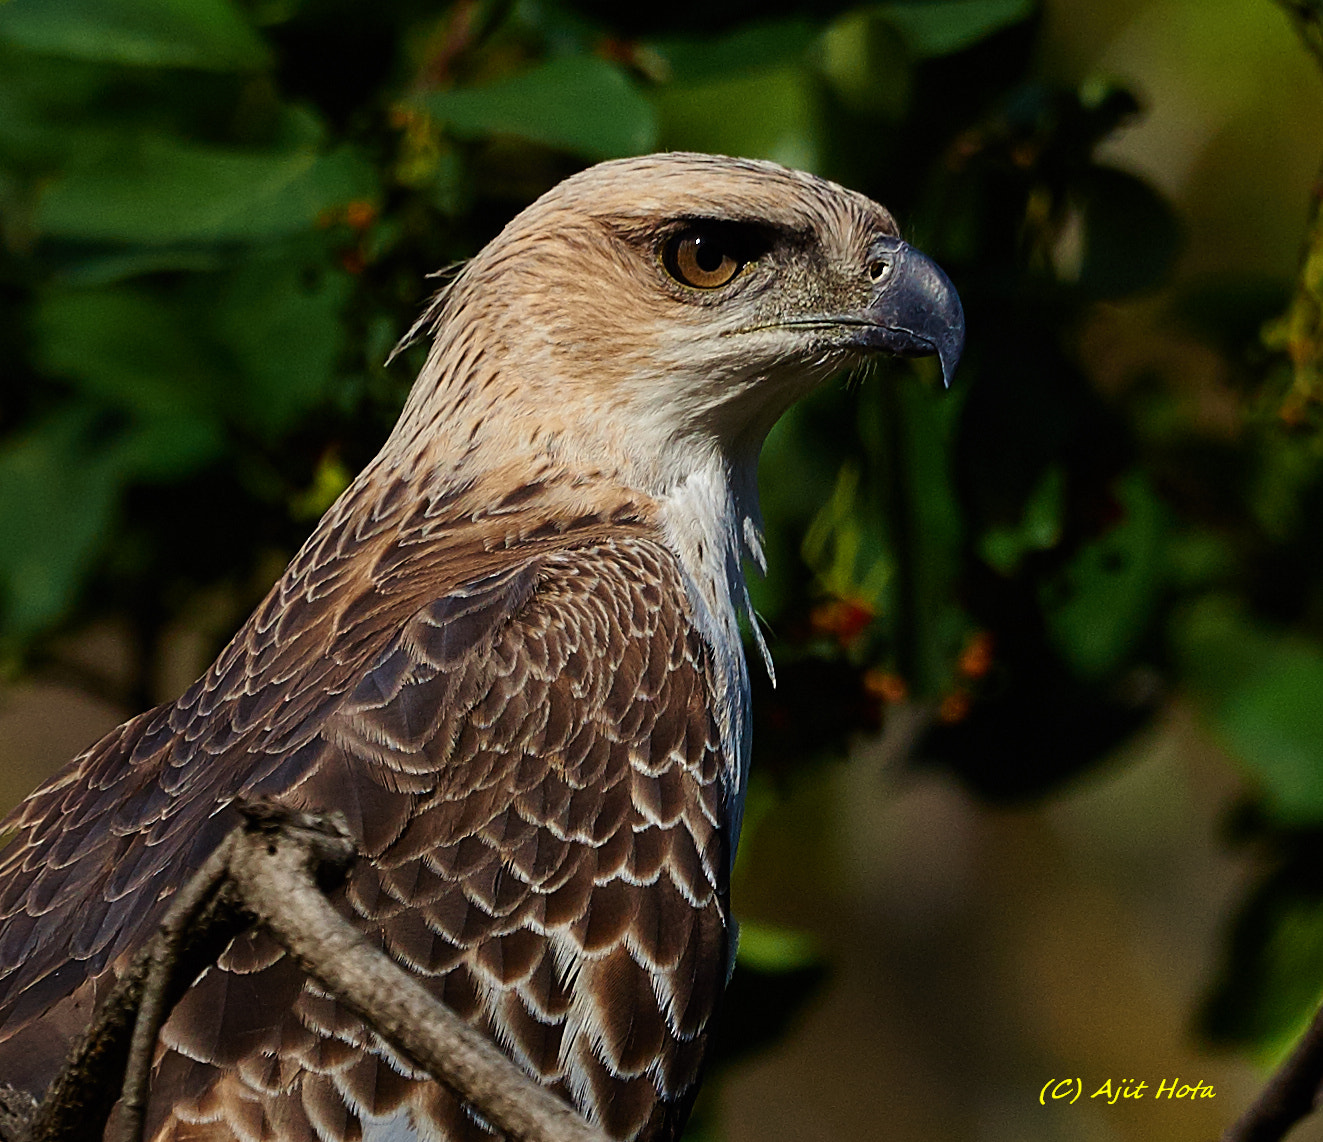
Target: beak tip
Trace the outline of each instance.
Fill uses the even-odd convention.
[[[963,313],[958,313],[948,328],[948,333],[937,347],[937,355],[939,359],[944,388],[949,389],[963,351],[964,337],[964,328]]]
[[[937,296],[941,299],[939,307],[942,312],[942,331],[937,340],[936,351],[940,363],[944,387],[949,389],[964,348],[966,328],[963,307],[959,295],[945,273],[934,266],[938,280]]]

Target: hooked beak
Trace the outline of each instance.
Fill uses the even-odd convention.
[[[928,257],[896,237],[877,238],[870,250],[870,260],[876,285],[873,299],[861,316],[855,343],[903,357],[938,356],[945,384],[948,388],[963,347],[965,330],[963,310],[957,292],[943,271]]]

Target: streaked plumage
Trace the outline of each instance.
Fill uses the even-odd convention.
[[[178,885],[235,822],[234,799],[261,795],[346,813],[364,855],[340,895],[345,910],[461,1015],[487,1030],[515,1060],[621,1139],[673,1139],[687,1114],[733,945],[727,890],[748,763],[747,673],[736,618],[747,605],[740,563],[759,559],[754,474],[762,438],[783,410],[824,378],[876,351],[939,352],[947,369],[960,349],[959,305],[940,271],[897,239],[891,216],[859,194],[774,165],[686,154],[608,163],[567,180],[519,216],[445,291],[422,323],[435,340],[392,438],[330,511],[263,603],[205,676],[178,700],[125,723],[31,796],[6,823],[14,838],[0,860],[0,1079],[40,1093],[95,1004]],[[148,1120],[152,1139],[490,1139],[475,1118],[321,994],[263,934],[248,934],[191,989],[162,1032]],[[677,247],[709,259],[725,250],[743,264],[727,283],[701,289],[674,278]]]

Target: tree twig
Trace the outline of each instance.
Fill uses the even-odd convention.
[[[241,842],[230,857],[229,872],[241,898],[298,963],[344,1005],[370,1025],[385,1041],[456,1092],[513,1142],[608,1142],[607,1137],[547,1089],[533,1081],[492,1044],[438,1001],[415,979],[369,943],[359,931],[335,910],[311,880],[312,857],[299,838],[281,831],[266,846]]]
[[[143,1092],[132,1093],[127,1084],[142,1086],[149,1065],[155,1034],[164,1016],[202,970],[219,956],[230,940],[251,922],[226,889],[224,852],[229,838],[175,896],[159,929],[138,954],[98,1011],[92,1026],[75,1047],[20,1136],[21,1142],[85,1142],[90,1137],[100,1137],[117,1099],[130,1090],[126,1103],[141,1101]],[[144,1018],[154,1026],[146,1046],[134,1042]]]
[[[138,1139],[142,1134],[153,1052],[157,1035],[170,1007],[169,982],[172,968],[178,961],[180,940],[191,925],[196,924],[201,909],[216,897],[224,882],[232,837],[228,837],[175,897],[156,937],[150,942],[140,960],[143,978],[141,999],[134,1022],[120,1098],[118,1120],[109,1137],[116,1142]]]
[[[268,843],[276,835],[296,836],[307,854],[310,875],[325,887],[340,881],[355,857],[355,848],[341,814],[302,814],[262,801],[242,806],[246,825],[231,832],[175,897],[154,938],[144,951],[144,981],[116,1116],[107,1137],[108,1142],[138,1142],[142,1137],[157,1036],[170,1010],[201,971],[197,965],[186,964],[188,946],[200,925],[216,923],[224,929],[225,939],[207,938],[208,962],[213,961],[237,932],[253,923],[254,910],[246,905],[230,871],[237,852],[245,845]]]

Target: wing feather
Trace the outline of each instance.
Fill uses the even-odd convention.
[[[10,1062],[51,1030],[56,1005],[68,1034],[76,1033],[105,974],[133,950],[173,889],[230,827],[235,797],[275,794],[296,805],[343,810],[365,853],[342,893],[342,906],[394,957],[465,1018],[489,1032],[518,1062],[620,1138],[670,1139],[688,1109],[708,1025],[723,983],[727,936],[723,775],[730,771],[712,715],[708,653],[693,627],[675,558],[636,528],[584,535],[539,525],[523,532],[546,540],[493,553],[482,539],[464,569],[426,576],[428,544],[393,539],[378,519],[357,538],[382,544],[378,555],[324,536],[315,539],[215,666],[177,703],[140,716],[96,745],[23,805],[7,824],[15,835],[0,864],[0,1073],[33,1073]],[[266,935],[243,935],[188,993],[163,1030],[149,1123],[157,1139],[353,1137],[402,1113],[431,1139],[493,1138],[483,1122],[412,1069],[302,976]],[[366,586],[351,567],[374,567]]]

